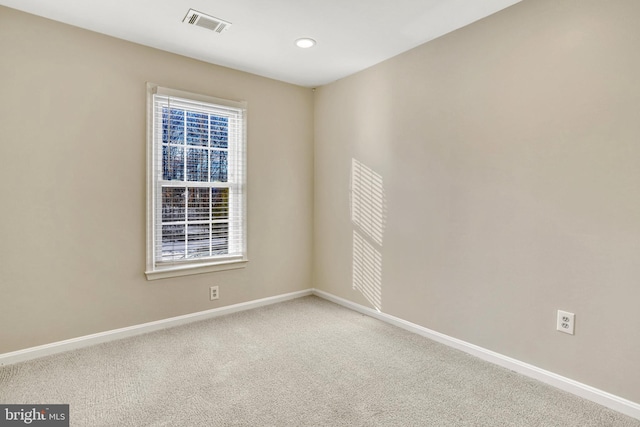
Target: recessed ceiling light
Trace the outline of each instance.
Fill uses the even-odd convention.
[[[296,42],[295,42],[298,47],[306,49],[307,48],[313,47],[316,43],[317,42],[313,39],[309,38],[301,38],[296,40]]]

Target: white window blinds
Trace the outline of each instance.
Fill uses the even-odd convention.
[[[153,87],[151,95],[151,147],[149,155],[150,183],[150,238],[147,270],[158,271],[246,261],[245,202],[245,122],[246,106],[242,104],[158,87]]]

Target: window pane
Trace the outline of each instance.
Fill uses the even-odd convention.
[[[210,242],[209,236],[210,228],[209,224],[188,225],[188,243],[187,247],[188,255],[191,258],[209,256],[210,250],[209,246]]]
[[[228,219],[229,215],[229,188],[212,188],[212,215],[213,219]]]
[[[185,188],[164,187],[162,190],[162,222],[181,221],[185,221]]]
[[[185,257],[185,225],[162,225],[162,259],[164,260],[181,259]]]
[[[208,182],[208,150],[197,148],[188,148],[187,153],[187,181]]]
[[[212,251],[212,255],[220,255],[228,253],[228,246],[229,228],[227,223],[216,223],[212,225],[212,237],[211,241]]]
[[[208,115],[203,113],[187,112],[187,145],[203,146],[207,146],[208,140]]]
[[[211,128],[211,147],[220,148],[228,148],[228,118],[224,117],[211,116],[210,120]]]
[[[184,143],[184,110],[176,109],[169,109],[166,107],[162,107],[162,122],[163,134],[162,141],[163,143],[182,144]]]
[[[215,98],[200,96],[194,99],[188,93],[150,85],[148,93],[153,101],[153,108],[148,109],[153,116],[149,118],[154,127],[149,136],[149,143],[148,180],[149,184],[148,195],[149,217],[151,221],[147,247],[154,251],[148,258],[148,278],[178,274],[192,266],[207,270],[218,269],[213,265],[244,260],[246,246],[244,200],[245,125],[244,106],[234,102],[217,102]]]
[[[163,146],[163,180],[173,180],[184,181],[184,147],[167,146]]]
[[[227,161],[227,152],[225,151],[211,150],[211,182],[227,182],[227,170],[228,166]]]
[[[189,188],[188,214],[188,218],[190,221],[205,220],[210,220],[210,188]]]

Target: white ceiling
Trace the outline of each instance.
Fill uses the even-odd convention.
[[[0,0],[2,5],[115,37],[216,64],[303,86],[313,87],[323,85],[359,71],[512,5],[522,0],[170,0]],[[221,34],[181,22],[190,8],[232,23],[231,27]],[[298,49],[293,42],[299,37],[313,37],[318,44],[310,49]]]

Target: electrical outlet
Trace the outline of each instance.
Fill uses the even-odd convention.
[[[574,335],[575,321],[575,314],[566,311],[558,310],[557,315],[557,330],[569,334]]]
[[[210,289],[210,300],[215,300],[219,299],[219,287],[217,286],[211,286]]]

